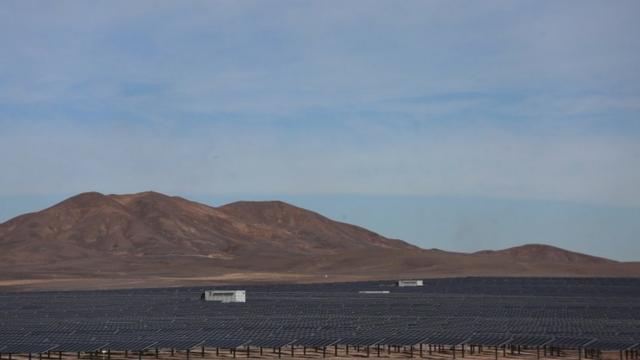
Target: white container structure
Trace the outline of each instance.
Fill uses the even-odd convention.
[[[209,301],[216,301],[224,303],[239,302],[243,303],[246,302],[246,290],[206,290],[204,294],[204,300]]]
[[[397,285],[400,287],[412,287],[423,286],[423,280],[399,280]]]
[[[391,292],[387,290],[365,290],[363,291],[359,291],[360,294],[388,294]]]

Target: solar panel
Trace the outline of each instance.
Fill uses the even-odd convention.
[[[55,346],[54,350],[57,352],[93,352],[108,348],[107,347],[106,344],[88,343],[63,343]]]
[[[342,345],[359,346],[371,346],[380,344],[385,340],[382,338],[343,338],[338,341],[338,343]]]
[[[425,338],[423,337],[391,337],[387,338],[384,338],[383,340],[379,342],[380,344],[396,346],[406,346],[417,345],[425,342],[423,342]]]
[[[552,343],[550,342],[554,339],[550,337],[538,336],[529,336],[517,335],[513,336],[509,344],[513,345],[526,346],[542,346]]]
[[[315,338],[311,337],[313,338],[306,338],[296,339],[293,343],[292,341],[292,345],[298,345],[310,347],[324,347],[333,345],[338,343],[338,339],[331,339]]]
[[[55,345],[49,344],[24,343],[23,343],[21,344],[9,344],[5,345],[2,351],[6,353],[44,353],[55,348]]]
[[[182,340],[169,339],[165,340],[160,340],[153,346],[160,349],[189,350],[202,345],[204,342],[200,340]]]
[[[512,339],[510,336],[498,335],[483,334],[479,335],[474,335],[464,341],[467,344],[473,345],[494,346],[500,346],[508,343],[512,341]]]
[[[245,345],[249,343],[249,340],[239,339],[206,339],[203,344],[207,347],[227,348],[230,349],[237,348]]]
[[[443,334],[434,334],[426,337],[423,342],[427,344],[438,345],[450,345],[452,346],[459,345],[465,342],[469,337],[465,335]]]
[[[246,345],[257,347],[276,348],[283,347],[289,345],[293,342],[293,340],[285,339],[255,339],[257,340],[252,340],[247,344]]]
[[[568,337],[567,337],[556,337],[546,344],[555,347],[572,348],[579,348],[583,347],[595,341],[593,338]]]
[[[137,341],[133,340],[131,341],[116,341],[110,342],[106,345],[107,349],[121,351],[127,350],[138,351],[142,351],[154,348],[156,342],[146,341]]]
[[[450,278],[426,280],[421,288],[396,288],[384,296],[363,297],[357,293],[361,290],[390,288],[393,282],[275,285],[248,285],[243,287],[252,295],[249,303],[232,305],[203,303],[199,298],[203,288],[143,289],[67,292],[31,293],[0,293],[0,347],[37,351],[32,345],[67,347],[71,351],[93,351],[95,346],[108,346],[115,350],[142,350],[150,346],[184,348],[202,343],[208,347],[235,348],[245,346],[281,347],[293,343],[306,346],[327,346],[336,341],[341,345],[368,346],[390,342],[405,346],[415,342],[434,345],[453,345],[468,344],[493,346],[507,339],[512,345],[572,348],[588,347],[590,342],[603,348],[620,347],[640,341],[640,279],[538,278]]]
[[[637,346],[639,342],[632,340],[609,339],[611,340],[602,339],[604,340],[597,340],[591,343],[587,346],[592,349],[607,350],[624,350],[631,349]]]

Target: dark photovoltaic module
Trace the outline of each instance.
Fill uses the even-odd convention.
[[[373,282],[299,285],[250,285],[245,286],[56,292],[0,293],[0,352],[39,353],[50,351],[95,351],[99,349],[140,351],[155,348],[191,349],[201,346],[227,348],[248,346],[273,347],[295,346],[324,347],[334,345],[368,346],[377,345],[405,346],[422,344],[503,346],[511,345],[624,350],[637,347],[640,342],[640,279],[573,278],[454,278],[426,280],[423,287],[400,288],[389,282]],[[201,291],[212,288],[221,289],[243,288],[247,291],[247,303],[219,303],[200,300]],[[365,290],[389,290],[390,293],[359,294]]]

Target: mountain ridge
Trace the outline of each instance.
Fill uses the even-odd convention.
[[[533,260],[558,261],[576,262],[585,261],[585,260],[595,262],[602,263],[606,262],[613,263],[621,263],[615,260],[576,252],[551,245],[536,243],[520,245],[498,250],[483,250],[472,253],[475,254],[506,254],[528,259]]]
[[[441,250],[426,250],[398,239],[390,239],[361,227],[332,220],[318,213],[279,201],[241,201],[215,207],[181,198],[150,191],[123,195],[90,192],[78,194],[40,211],[21,215],[0,224],[0,269],[5,278],[21,279],[67,277],[94,278],[127,277],[153,278],[158,277],[181,278],[226,276],[230,274],[284,274],[314,278],[318,276],[369,279],[385,277],[419,276],[424,277],[483,275],[546,276],[640,276],[639,263],[625,263],[574,252],[543,244],[529,244],[501,250],[486,250],[473,253],[458,253]]]

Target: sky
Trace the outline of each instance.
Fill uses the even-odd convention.
[[[281,199],[424,247],[460,251],[503,248],[532,242],[545,243],[621,260],[640,260],[640,27],[638,1],[353,1],[97,1],[2,1],[0,9],[0,222],[27,211],[36,211],[79,192],[128,193],[153,190],[218,205],[235,200]]]

